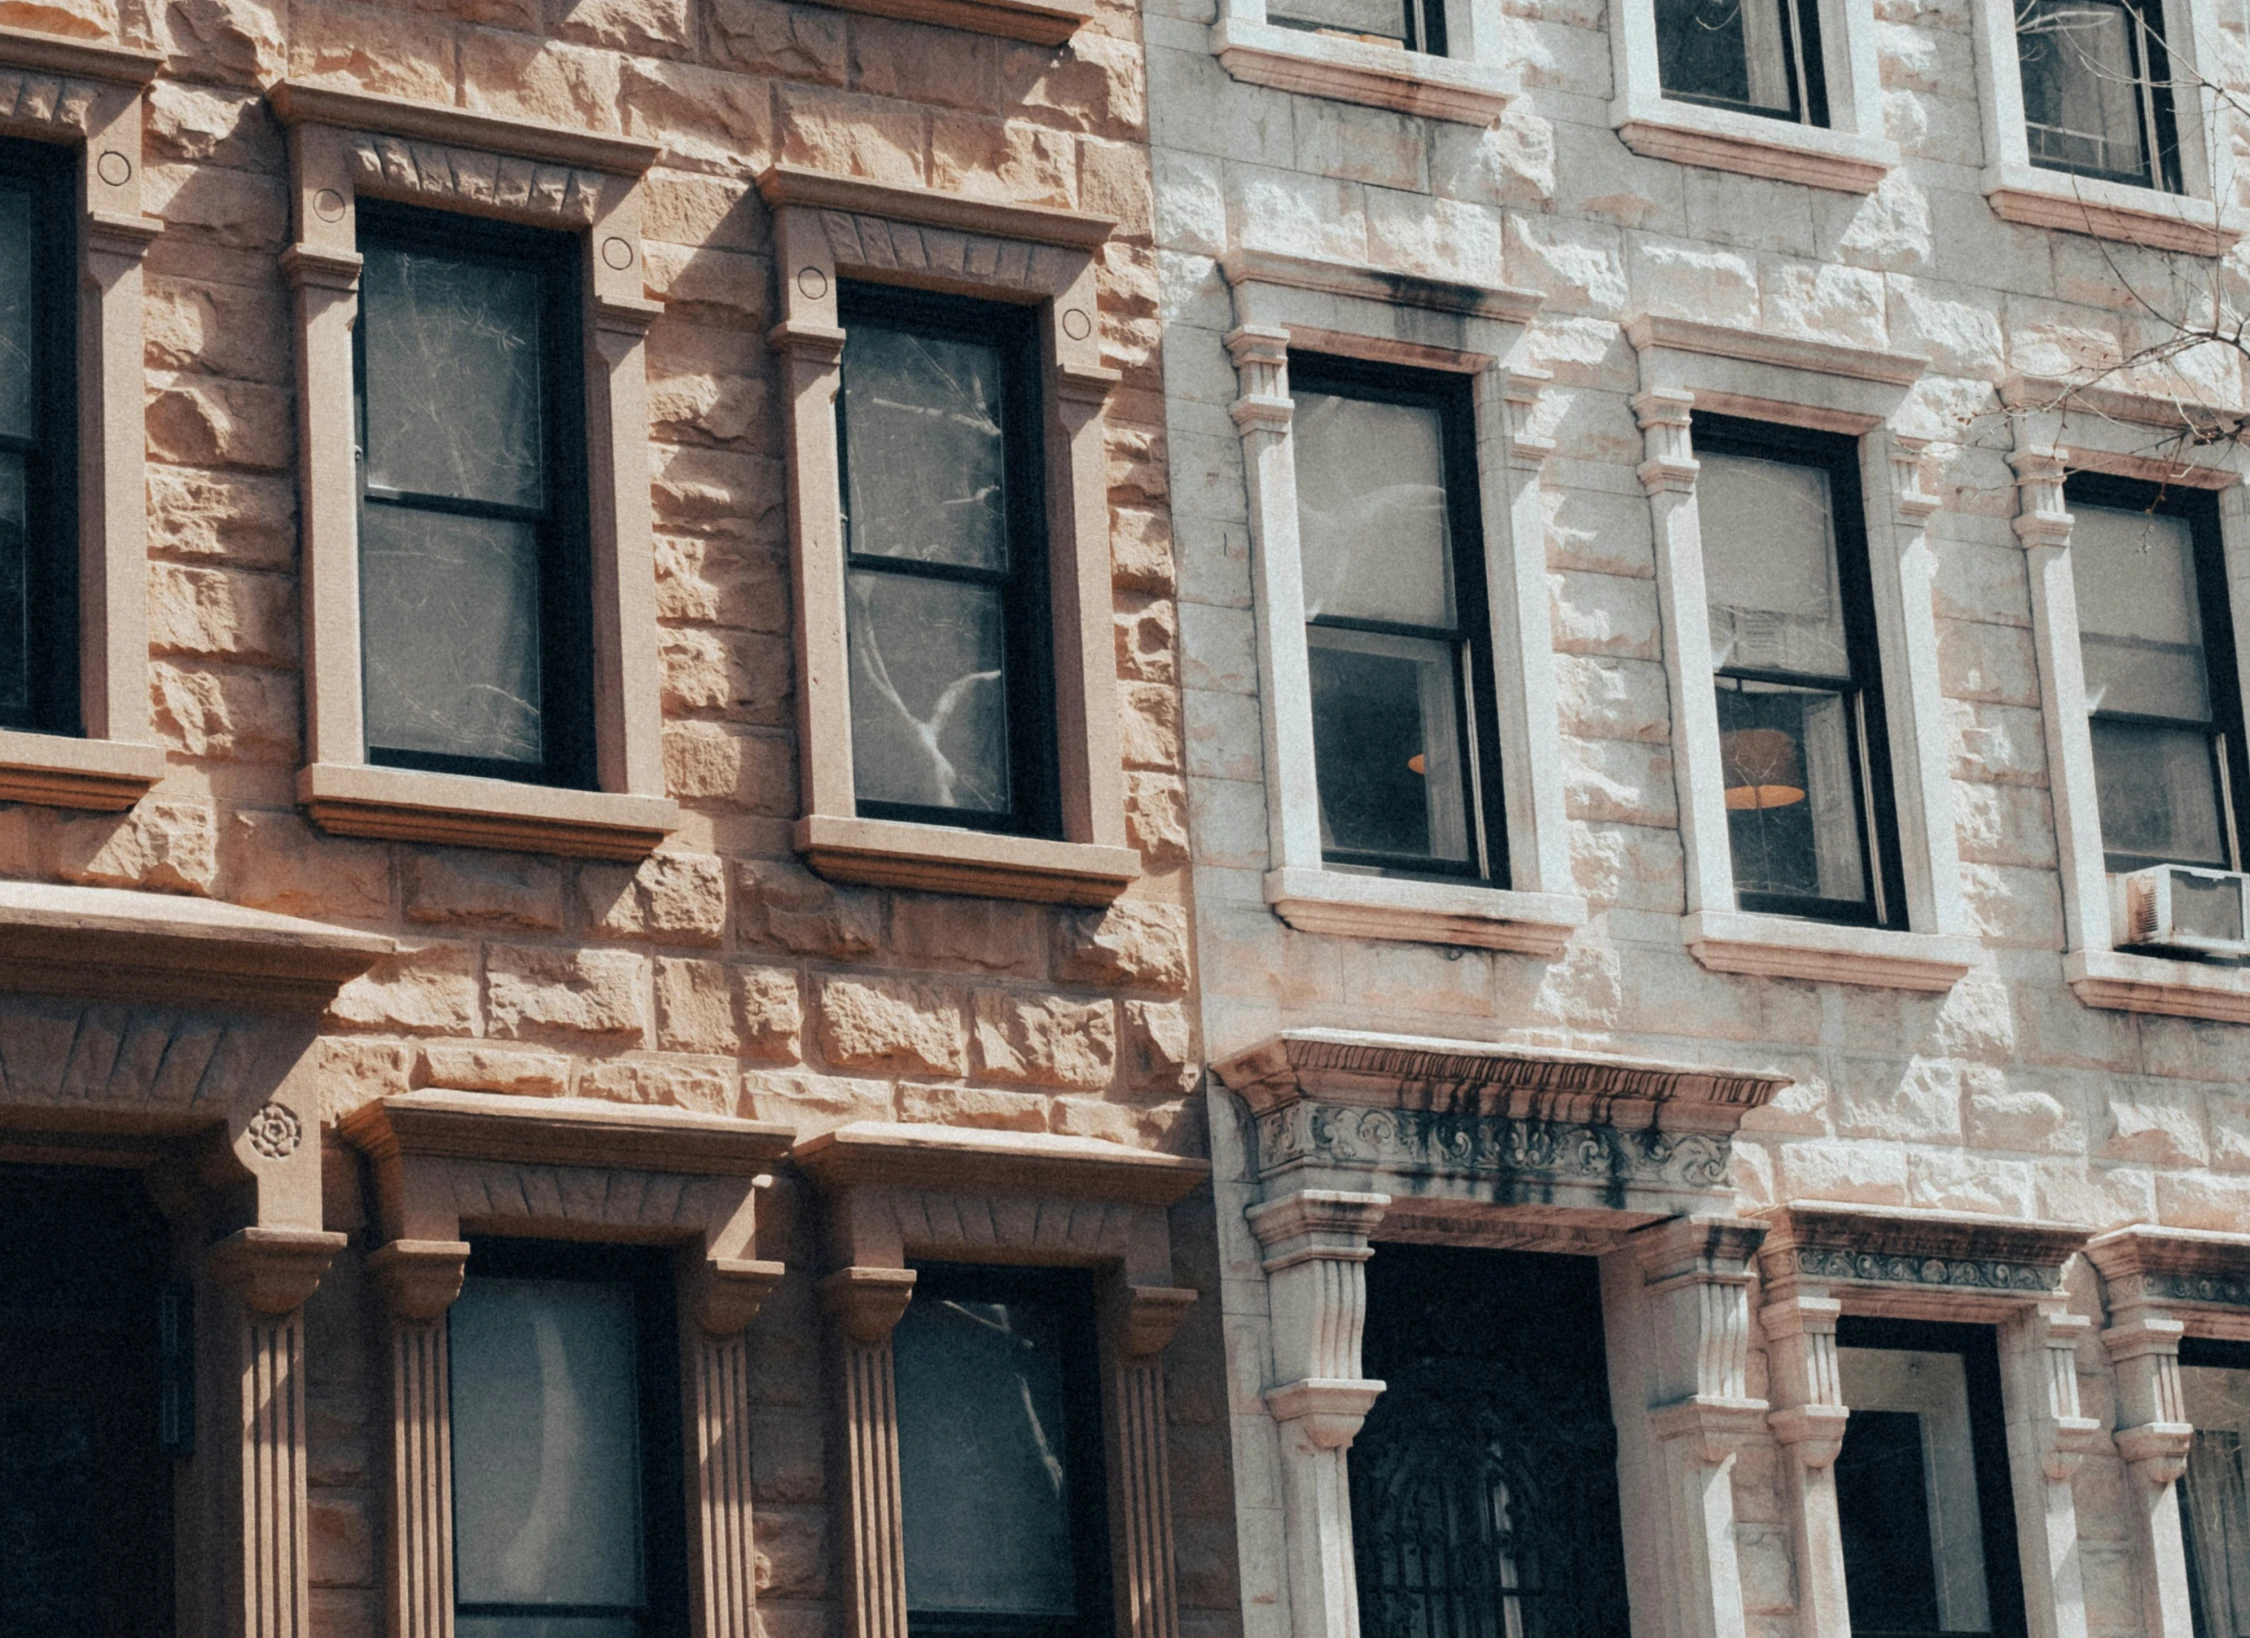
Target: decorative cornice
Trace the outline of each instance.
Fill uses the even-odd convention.
[[[107,43],[64,38],[42,32],[0,27],[0,70],[29,70],[51,74],[99,79],[138,88],[153,80],[164,62],[161,52]]]
[[[614,173],[433,141],[413,141],[379,131],[352,133],[346,157],[356,187],[362,192],[437,203],[454,208],[487,208],[579,227],[591,225],[599,215],[604,192],[619,184]]]
[[[2051,1298],[2059,1287],[2063,1264],[2086,1244],[2087,1230],[2071,1225],[1960,1216],[1908,1209],[1795,1202],[1760,1213],[1772,1226],[1759,1255],[1769,1289],[1789,1284],[1883,1285],[2029,1300]]]
[[[2020,372],[2004,377],[1997,389],[2003,407],[2012,412],[2083,410],[2106,418],[2175,432],[2220,426],[2238,421],[2250,410],[2226,407],[2183,395],[2140,391],[2121,386]]]
[[[911,1124],[859,1122],[814,1136],[795,1147],[793,1161],[826,1192],[862,1185],[1024,1196],[1046,1196],[1168,1207],[1197,1188],[1209,1174],[1207,1162],[1134,1149],[1096,1139]]]
[[[301,81],[284,80],[271,87],[267,95],[277,117],[287,126],[319,125],[441,144],[561,166],[580,166],[633,178],[645,173],[663,151],[657,143]]]
[[[2250,1237],[2214,1231],[2167,1229],[2141,1224],[2103,1234],[2086,1243],[2084,1250],[2109,1289],[2112,1309],[2128,1303],[2250,1309]]]
[[[1901,387],[1913,385],[1929,367],[1928,358],[1773,334],[1764,330],[1743,328],[1643,312],[1625,320],[1626,335],[1637,351],[1665,350],[1706,355],[1822,375],[1845,377]]]
[[[905,224],[1085,251],[1097,250],[1115,231],[1115,218],[1067,208],[983,201],[931,190],[839,176],[804,166],[777,163],[758,177],[757,188],[770,210],[799,207],[890,224]],[[854,256],[846,257],[838,245],[838,259],[885,267],[893,263],[875,260],[889,244],[895,251],[916,244],[926,253],[940,244],[924,235],[871,238],[862,233]],[[986,278],[988,270],[956,266],[951,269]],[[829,234],[833,246],[841,229],[831,224]]]
[[[1257,1168],[1262,1177],[1307,1164],[1502,1182],[1584,1186],[1602,1190],[1636,1186],[1711,1191],[1726,1186],[1732,1140],[1723,1132],[1624,1129],[1608,1124],[1512,1117],[1467,1109],[1383,1108],[1293,1100],[1255,1117]]]
[[[1231,290],[1257,284],[1271,285],[1521,325],[1532,322],[1545,298],[1540,292],[1502,286],[1445,282],[1361,264],[1337,262],[1274,251],[1237,248],[1225,253],[1219,266]]]
[[[793,1128],[671,1108],[628,1105],[593,1099],[531,1099],[513,1095],[450,1091],[425,1091],[377,1099],[351,1112],[339,1123],[345,1137],[373,1159],[430,1158],[740,1177],[764,1174],[789,1151]]]

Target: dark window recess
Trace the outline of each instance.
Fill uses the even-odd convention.
[[[1466,378],[1402,372],[1292,353],[1289,375],[1315,763],[1324,862],[1332,867],[1506,883],[1507,857],[1472,404]]]
[[[0,727],[73,735],[80,733],[77,506],[76,283],[72,261],[78,240],[76,186],[68,166],[76,151],[42,144],[0,143]]]
[[[913,1638],[1100,1638],[1112,1630],[1099,1382],[1090,1281],[1082,1272],[939,1265],[920,1266],[913,1299],[893,1335],[906,1599]]]
[[[677,1638],[688,1626],[680,1377],[671,1262],[662,1251],[481,1238],[473,1243],[463,1290],[448,1316],[454,1499],[456,1629],[462,1638]]]
[[[1818,20],[1818,0],[1654,0],[1660,88],[1664,97],[1824,128],[1829,122]]]
[[[1837,1332],[1839,1377],[1850,1415],[1834,1472],[1849,1614],[1855,1638],[1938,1638],[1951,1633],[2023,1638],[2025,1627],[1996,1346],[1990,1327],[1844,1317]]]
[[[2185,1418],[2196,1429],[2180,1490],[2194,1638],[2250,1638],[2250,1462],[2250,1345],[2189,1337],[2181,1342],[2179,1363]]]
[[[1279,4],[1268,4],[1268,22],[1286,28],[1369,44],[1443,56],[1447,52],[1444,0],[1284,0]]]
[[[2250,783],[2216,499],[2209,491],[2172,489],[2094,474],[2072,474],[2065,486],[2073,521],[2070,551],[2095,764],[2097,795],[2107,868],[2120,872],[2166,862],[2240,870],[2243,858],[2238,802]]]
[[[1712,642],[1725,795],[1738,904],[1744,910],[1881,926],[1904,925],[1904,899],[1879,676],[1878,651],[1855,442],[1845,437],[1696,414],[1692,435],[1700,469],[1697,494]]]
[[[363,200],[358,211],[362,274],[355,341],[360,452],[360,547],[365,740],[370,763],[566,786],[589,786],[593,779],[590,554],[586,508],[579,238]]]
[[[2029,153],[2033,165],[2056,171],[2179,192],[2182,186],[2177,131],[2166,50],[2160,33],[2151,26],[2150,0],[2017,0],[2016,24]]]
[[[876,287],[846,286],[840,306],[846,334],[838,410],[845,504],[847,621],[856,808],[864,816],[1048,836],[1059,835],[1038,344],[1031,310]]]
[[[1617,1638],[1628,1630],[1615,1427],[1611,1415],[1597,1267],[1593,1259],[1433,1246],[1385,1244],[1367,1266],[1366,1373],[1389,1384],[1352,1447],[1349,1480],[1361,1626],[1368,1638]]]

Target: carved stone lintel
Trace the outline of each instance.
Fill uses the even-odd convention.
[[[692,1301],[695,1318],[703,1330],[713,1338],[737,1335],[752,1322],[767,1296],[784,1275],[785,1269],[781,1262],[745,1259],[706,1259],[697,1266],[692,1276]]]
[[[336,1254],[348,1243],[345,1234],[312,1230],[249,1227],[237,1231],[210,1248],[207,1254],[212,1274],[221,1287],[256,1313],[283,1316],[299,1308],[312,1295]]]
[[[846,1335],[855,1343],[868,1346],[886,1342],[911,1300],[917,1275],[910,1269],[851,1266],[838,1270],[818,1282],[822,1308],[835,1318]]]
[[[1295,1426],[1318,1448],[1341,1451],[1349,1447],[1386,1383],[1368,1379],[1304,1379],[1267,1390],[1263,1398],[1276,1422]]]
[[[396,1240],[368,1255],[366,1269],[376,1282],[393,1317],[407,1321],[433,1320],[445,1314],[461,1293],[470,1247],[466,1241],[430,1241]]]
[[[404,139],[389,134],[360,132],[348,136],[346,153],[353,180],[360,191],[435,203],[445,208],[505,214],[575,227],[590,225],[600,215],[605,189],[629,184],[606,174],[491,152]]]
[[[1115,1335],[1117,1348],[1125,1357],[1137,1359],[1155,1355],[1166,1349],[1199,1294],[1194,1289],[1123,1284],[1118,1287]]]

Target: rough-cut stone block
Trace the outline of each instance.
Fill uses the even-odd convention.
[[[881,899],[870,890],[834,887],[793,864],[767,860],[745,860],[736,867],[737,935],[746,943],[775,945],[798,954],[841,960],[874,951],[882,939]]]
[[[1046,912],[1034,906],[1000,901],[901,892],[893,898],[890,923],[892,952],[902,963],[938,969],[971,968],[1037,978],[1043,972]]]
[[[486,1005],[490,1034],[499,1039],[527,1039],[549,1034],[638,1039],[646,1032],[647,963],[643,957],[625,951],[495,945],[487,951]]]
[[[980,990],[973,997],[973,1031],[977,1071],[1003,1081],[1094,1090],[1109,1086],[1117,1059],[1115,1013],[1109,1001],[1082,1004],[1051,996],[1028,996],[1006,991]]]
[[[459,1090],[500,1092],[539,1096],[561,1096],[570,1088],[571,1060],[559,1055],[434,1041],[422,1047],[414,1070],[414,1085]]]
[[[548,931],[560,928],[563,917],[563,875],[554,863],[537,857],[466,849],[407,849],[402,865],[405,914],[409,921],[427,925],[483,926]]]
[[[719,942],[726,924],[725,872],[721,859],[699,854],[658,852],[634,868],[589,865],[580,872],[580,895],[588,919],[602,934],[662,942],[699,944]]]
[[[245,809],[227,814],[220,833],[219,852],[225,874],[225,897],[236,903],[289,915],[373,921],[389,918],[391,899],[390,849],[321,835],[294,814]]]
[[[870,1067],[911,1074],[960,1075],[967,1066],[959,1001],[941,990],[896,980],[828,978],[820,984],[818,1003],[820,1048],[828,1063],[841,1067]]]
[[[1130,1090],[1143,1095],[1172,1096],[1191,1089],[1200,1072],[1195,1058],[1193,1033],[1185,1007],[1177,1002],[1152,1002],[1133,1000],[1124,1003],[1123,1081]]]
[[[216,815],[202,803],[148,799],[124,816],[106,816],[65,821],[56,830],[58,870],[65,880],[96,886],[140,888],[163,892],[209,895],[216,884]]]
[[[328,1021],[350,1027],[434,1034],[471,1035],[479,1033],[479,962],[474,945],[443,942],[402,947],[397,953],[378,962],[364,975],[343,986],[329,1010]]]
[[[855,1079],[800,1070],[748,1069],[744,1074],[744,1102],[741,1112],[750,1118],[794,1125],[800,1138],[855,1121],[889,1121],[896,1118],[896,1100],[892,1084],[885,1080]]]
[[[704,1065],[657,1059],[612,1059],[588,1065],[579,1078],[577,1090],[580,1096],[630,1103],[663,1105],[709,1114],[734,1114],[736,1103],[733,1072]]]
[[[1061,981],[1178,990],[1186,988],[1188,973],[1186,912],[1182,907],[1125,899],[1102,911],[1069,912],[1056,918],[1054,973]]]
[[[659,1047],[668,1051],[732,1055],[739,1050],[740,1042],[728,969],[717,960],[659,959],[655,967],[655,1001]]]
[[[974,1087],[904,1083],[899,1087],[899,1117],[905,1121],[990,1129],[1037,1132],[1049,1130],[1049,1113],[1053,1099],[1041,1093]]]

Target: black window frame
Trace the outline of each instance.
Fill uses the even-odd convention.
[[[999,813],[854,798],[858,817],[1062,840],[1046,456],[1047,403],[1038,307],[849,279],[838,285],[838,322],[848,335],[855,324],[992,347],[1001,358],[1003,469],[1008,491],[1006,513],[1008,569],[997,572],[853,551],[851,526],[850,431],[841,387],[834,403],[844,582],[855,570],[990,586],[1000,590],[1005,631],[1003,654],[1010,808]]]
[[[2220,828],[2230,857],[2222,867],[2196,861],[2192,868],[2242,870],[2250,854],[2250,834],[2246,834],[2243,807],[2250,790],[2250,753],[2235,642],[2230,589],[2217,493],[2203,488],[2162,484],[2104,473],[2074,470],[2065,475],[2065,502],[2179,518],[2189,525],[2195,586],[2203,638],[2206,690],[2212,713],[2207,723],[2130,713],[2087,711],[2089,730],[2096,721],[2176,729],[2201,726],[2213,737],[2213,772],[2220,801]],[[2119,874],[2179,860],[2111,851],[2104,836],[2104,869]]]
[[[82,737],[80,589],[78,295],[77,253],[82,213],[78,147],[0,138],[0,182],[29,192],[32,201],[34,277],[42,310],[35,332],[34,396],[38,429],[31,439],[0,438],[0,450],[23,455],[26,466],[26,595],[28,710],[20,719],[0,718],[0,729]]]
[[[1448,55],[1445,0],[1399,0],[1401,11],[1401,33],[1397,38],[1401,49],[1439,57]],[[1294,31],[1347,39],[1364,39],[1368,36],[1312,20],[1276,14],[1269,10],[1268,20],[1272,25]]]
[[[370,765],[504,780],[515,783],[590,790],[597,786],[591,536],[584,297],[586,240],[584,234],[503,222],[384,200],[357,201],[357,238],[363,252],[369,245],[530,272],[540,281],[542,457],[546,506],[536,515],[526,508],[373,488],[367,481],[366,345],[365,311],[353,331],[356,518],[370,505],[532,523],[538,528],[540,573],[539,620],[542,762],[536,763],[363,745]],[[368,659],[363,607],[360,632],[362,700],[366,699]]]
[[[1095,1271],[1083,1268],[985,1264],[911,1258],[914,1273],[913,1304],[952,1300],[985,1302],[1028,1301],[1051,1305],[1064,1316],[1062,1368],[1065,1408],[1065,1464],[1069,1479],[1073,1568],[1078,1608],[1067,1621],[1017,1614],[906,1610],[908,1638],[1109,1638],[1115,1626],[1102,1377],[1096,1309]]]
[[[1769,0],[1778,6],[1783,35],[1783,46],[1790,68],[1790,101],[1786,110],[1768,108],[1718,93],[1675,87],[1665,81],[1662,15],[1652,16],[1657,44],[1659,93],[1663,99],[1730,111],[1750,116],[1816,128],[1829,128],[1831,122],[1819,12],[1819,0]],[[1666,0],[1650,0],[1652,8],[1662,7]],[[1738,0],[1739,5],[1755,4],[1761,0]]]
[[[1835,1341],[1838,1348],[1953,1353],[1963,1358],[1990,1623],[1989,1638],[2028,1638],[2028,1620],[2017,1530],[1997,1332],[1993,1325],[1846,1314],[1839,1317]],[[1854,1621],[1855,1638],[1962,1638],[1937,1632],[1908,1633],[1862,1626]]]
[[[1738,910],[1891,930],[1908,927],[1905,880],[1861,470],[1858,437],[1695,410],[1691,414],[1691,444],[1697,454],[1719,454],[1813,467],[1827,474],[1845,636],[1856,752],[1852,762],[1867,899],[1858,903],[1805,896],[1735,891]],[[1714,690],[1722,678],[1835,691],[1836,678],[1749,667],[1713,667]]]
[[[538,1617],[633,1614],[642,1638],[685,1638],[690,1624],[688,1537],[692,1524],[686,1487],[682,1366],[675,1271],[672,1248],[551,1240],[527,1237],[471,1235],[465,1278],[506,1278],[630,1283],[635,1299],[644,1607],[624,1613],[614,1607],[547,1604],[466,1604],[456,1595],[455,1616]],[[459,1530],[453,1544],[458,1589]]]
[[[1439,420],[1454,585],[1455,623],[1452,629],[1334,616],[1307,617],[1304,625],[1454,643],[1460,754],[1470,812],[1471,857],[1459,863],[1421,856],[1322,848],[1322,867],[1414,879],[1509,887],[1511,870],[1498,709],[1499,672],[1490,616],[1490,585],[1475,412],[1474,378],[1466,373],[1419,369],[1291,348],[1287,364],[1289,389],[1434,410]]]
[[[2160,25],[2162,0],[2156,0],[2158,21],[2150,21],[2147,0],[2062,0],[2067,5],[2105,4],[2125,13],[2128,23],[2126,36],[2137,100],[2137,113],[2146,167],[2137,173],[2075,164],[2038,155],[2028,108],[2025,114],[2025,139],[2033,168],[2179,194],[2185,192],[2176,109],[2172,96],[2168,49]],[[2018,77],[2021,82],[2025,0],[2017,0]]]

